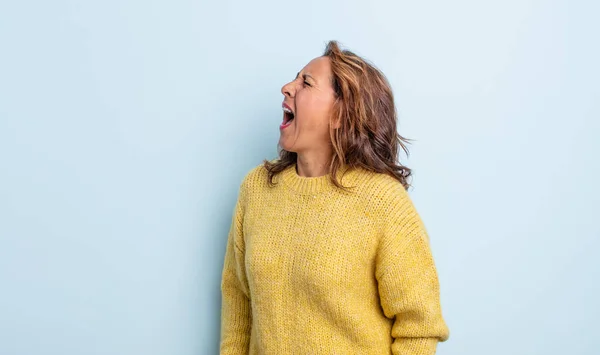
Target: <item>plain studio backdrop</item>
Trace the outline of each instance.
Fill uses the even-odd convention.
[[[483,1],[220,1],[6,1],[0,2],[0,355],[218,354],[220,315],[220,281],[226,238],[239,185],[246,172],[266,158],[275,158],[282,114],[280,90],[309,60],[321,54],[327,41],[333,38],[375,63],[390,79],[398,107],[400,134],[413,139],[410,157],[402,156],[403,163],[414,170],[413,186],[409,191],[428,229],[441,285],[442,310],[452,335],[437,348],[440,355],[598,354],[600,307],[600,188],[600,62],[598,2],[525,0]]]

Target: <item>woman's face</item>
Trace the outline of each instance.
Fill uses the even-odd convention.
[[[328,57],[317,57],[310,62],[300,71],[295,79],[282,87],[281,91],[284,96],[283,106],[283,121],[280,127],[280,137],[279,144],[284,150],[298,153],[326,149],[330,149],[331,143],[329,133],[330,118],[335,98],[332,83],[332,76],[330,60]]]

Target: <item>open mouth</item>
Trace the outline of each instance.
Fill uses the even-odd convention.
[[[294,118],[295,116],[293,112],[289,107],[283,106],[283,110],[284,114],[283,119],[283,124],[286,125],[291,122]]]

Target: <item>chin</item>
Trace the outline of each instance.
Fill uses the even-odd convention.
[[[291,152],[295,152],[294,148],[290,146],[284,141],[280,140],[279,143],[280,148],[286,151]]]
[[[288,152],[297,153],[293,148],[287,147],[284,145],[280,145],[281,149],[282,149]]]

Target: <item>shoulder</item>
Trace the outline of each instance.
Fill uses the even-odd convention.
[[[408,223],[412,223],[415,218],[419,218],[416,208],[408,192],[402,183],[392,176],[382,173],[378,173],[368,171],[360,173],[362,175],[357,184],[357,190],[360,200],[365,204],[365,208],[373,217],[379,223],[387,224]]]
[[[358,169],[356,173],[356,184],[360,192],[370,203],[380,205],[394,204],[406,199],[410,199],[409,195],[402,183],[395,178],[387,174],[374,172],[363,169]]]
[[[247,171],[242,180],[240,188],[243,191],[249,191],[261,188],[268,184],[267,183],[268,172],[265,167],[263,163],[262,163],[253,167],[248,171]]]

